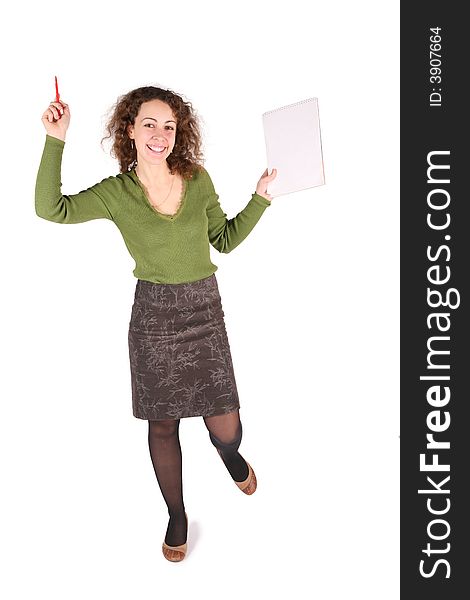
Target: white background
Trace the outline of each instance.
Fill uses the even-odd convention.
[[[64,599],[245,598],[394,599],[398,597],[398,377],[399,143],[398,2],[353,2],[143,2],[10,3],[3,20],[2,169],[2,381],[0,422],[2,598]],[[35,216],[33,189],[46,134],[40,117],[54,96],[54,75],[58,76],[61,95],[72,111],[62,167],[62,193],[75,193],[119,171],[117,162],[100,147],[106,114],[120,95],[145,84],[169,87],[191,101],[203,120],[206,165],[229,219],[246,205],[266,164],[261,113],[314,96],[319,98],[326,186],[274,199],[249,237],[229,256],[211,250],[222,299],[240,398],[244,435],[240,451],[258,473],[258,490],[251,498],[238,491],[212,445],[201,417],[181,422],[185,505],[190,520],[187,558],[180,564],[167,563],[160,551],[168,517],[153,471],[147,446],[147,422],[132,417],[127,332],[135,286],[134,264],[114,223],[102,219],[75,225],[57,225]]]

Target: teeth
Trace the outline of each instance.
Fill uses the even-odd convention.
[[[165,150],[165,147],[161,146],[152,146],[148,145],[148,146],[152,151],[161,153],[162,152]]]

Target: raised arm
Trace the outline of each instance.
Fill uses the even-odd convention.
[[[61,101],[51,103],[42,116],[42,121],[46,131],[46,139],[36,181],[35,196],[35,206],[36,214],[40,217],[53,222],[69,224],[79,223],[100,218],[113,219],[112,208],[121,193],[120,182],[116,177],[110,177],[85,190],[73,195],[63,195],[61,191],[61,170],[63,150],[65,145],[65,139],[70,120],[70,112],[67,104]]]
[[[228,253],[238,246],[249,234],[257,223],[267,207],[271,204],[270,200],[256,192],[252,194],[252,197],[244,209],[231,219],[227,219],[227,215],[223,211],[219,202],[219,197],[216,193],[213,184],[207,171],[204,171],[205,183],[209,197],[207,206],[208,228],[209,241],[219,252]]]

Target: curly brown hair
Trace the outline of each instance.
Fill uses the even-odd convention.
[[[111,139],[113,143],[110,154],[119,161],[121,173],[129,171],[137,164],[137,155],[136,150],[129,137],[127,131],[129,125],[134,125],[141,106],[145,102],[157,99],[166,103],[171,109],[177,121],[175,145],[172,152],[166,160],[172,174],[176,172],[184,178],[191,179],[196,170],[200,170],[203,166],[202,144],[199,119],[190,102],[184,100],[181,96],[170,90],[152,86],[147,86],[135,89],[119,97],[116,102],[110,110],[111,114],[106,123],[106,131],[108,135],[102,138],[101,145],[105,139]]]

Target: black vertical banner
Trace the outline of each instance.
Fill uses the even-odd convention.
[[[470,500],[470,396],[467,384],[470,374],[470,332],[469,295],[470,229],[467,217],[470,199],[465,180],[470,173],[468,104],[466,100],[468,43],[468,25],[463,13],[465,2],[401,2],[401,307],[401,597],[405,599],[461,599],[470,595]]]

